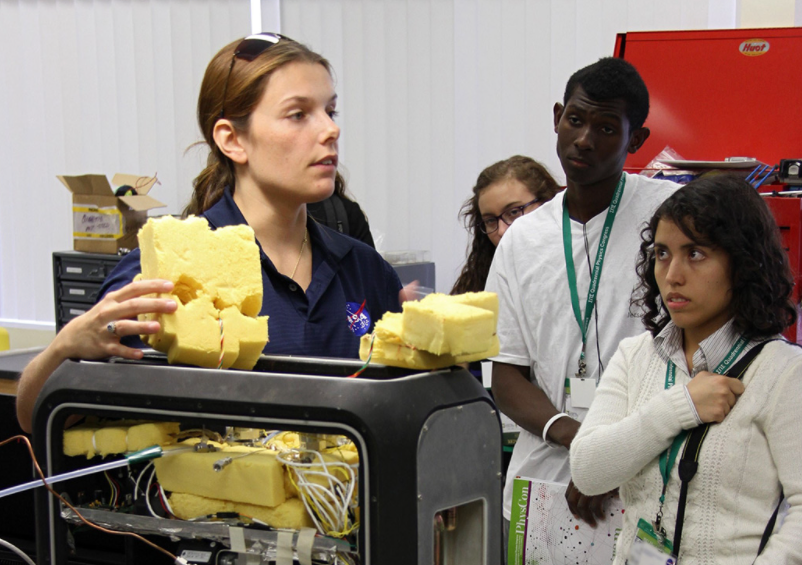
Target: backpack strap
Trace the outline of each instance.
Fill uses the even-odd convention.
[[[326,202],[331,201],[335,212],[336,224],[331,227],[346,235],[351,235],[346,209],[341,198],[335,195]]]
[[[698,470],[698,459],[702,445],[711,424],[705,423],[691,430],[686,441],[678,468],[678,472],[681,483],[673,545],[674,555],[679,555],[687,496],[688,486]],[[768,340],[758,344],[747,352],[725,375],[740,380],[752,362],[762,350],[764,346],[772,340]],[[768,540],[776,520],[777,511],[773,517],[764,533],[764,538]],[[764,545],[761,539],[760,552]]]
[[[325,216],[325,225],[346,235],[350,235],[350,228],[346,210],[341,198],[336,195],[332,195],[331,197],[321,202]]]
[[[321,202],[323,207],[323,211],[325,216],[325,225],[333,229],[337,229],[336,214],[335,208],[333,203],[334,197],[331,197]]]

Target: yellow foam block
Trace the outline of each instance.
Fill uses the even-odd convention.
[[[373,351],[370,362],[386,365],[412,369],[429,370],[447,367],[457,363],[455,357],[449,354],[437,355],[401,344],[387,343],[377,337],[373,340]],[[363,335],[360,341],[360,359],[366,362],[370,349],[371,335]]]
[[[179,423],[175,422],[155,422],[153,423],[145,423],[132,426],[128,429],[127,440],[128,451],[138,451],[154,445],[165,445],[173,441],[173,436],[179,433],[180,429]]]
[[[359,458],[357,450],[351,443],[345,446],[329,448],[323,452],[324,457],[328,459],[330,457],[334,460],[341,461],[347,464],[352,465],[359,462]]]
[[[193,295],[200,288],[214,288],[219,309],[235,306],[248,316],[256,316],[261,309],[262,293],[261,268],[258,249],[252,229],[246,225],[229,226],[216,230],[211,230],[206,219],[199,217],[190,217],[185,220],[177,220],[169,215],[158,219],[150,219],[139,232],[142,274],[145,279],[161,278],[175,282],[177,294]]]
[[[96,455],[93,439],[95,432],[98,428],[94,426],[90,427],[81,426],[77,426],[64,431],[63,439],[63,450],[65,455],[70,456],[74,456],[85,455],[89,460]]]
[[[299,529],[303,527],[314,527],[314,523],[307,513],[302,501],[297,498],[292,498],[273,508],[269,507],[246,503],[240,503],[183,493],[173,492],[169,499],[170,505],[175,515],[186,520],[222,512],[235,512],[264,522],[275,528],[290,529]]]
[[[254,367],[268,339],[268,331],[267,316],[253,318],[244,315],[234,307],[228,307],[220,312],[225,334],[224,344],[226,353],[232,355],[231,367],[237,369],[250,369]]]
[[[458,355],[476,353],[489,349],[492,345],[492,338],[495,333],[494,314],[490,311],[481,308],[444,300],[424,302],[404,302],[403,307],[403,341],[410,346],[438,355],[447,354]]]
[[[387,365],[413,369],[429,370],[442,368],[461,363],[467,363],[481,360],[496,356],[499,352],[499,341],[497,336],[493,336],[491,347],[481,352],[454,356],[446,354],[442,355],[436,355],[402,345],[385,343],[377,337],[374,341],[373,354],[370,362]],[[370,346],[370,335],[361,337],[360,346],[360,358],[366,362]]]
[[[402,336],[403,330],[403,314],[395,312],[386,312],[379,321],[376,322],[374,330],[377,338],[381,339],[384,343],[391,344],[403,344],[403,340]]]
[[[127,452],[127,438],[128,426],[111,426],[98,429],[95,433],[94,439],[94,443],[97,453],[104,457],[111,454],[117,454]]]
[[[279,452],[285,451],[291,449],[295,449],[300,447],[300,438],[298,433],[294,432],[281,432],[267,442],[267,447]]]
[[[252,369],[268,339],[267,317],[257,317],[262,305],[262,282],[259,252],[252,229],[246,225],[232,226],[211,230],[205,218],[191,217],[183,221],[168,216],[158,219],[150,219],[139,233],[142,279],[164,278],[174,283],[174,292],[158,296],[175,300],[179,306],[174,314],[144,315],[140,319],[157,320],[161,323],[160,332],[142,339],[153,348],[167,353],[169,363],[182,363],[208,367],[217,367],[223,354],[222,368]]]
[[[490,348],[484,351],[472,354],[457,355],[454,360],[458,363],[469,363],[474,361],[478,361],[499,355],[500,345],[497,335],[494,335],[492,339],[492,344]]]
[[[497,294],[492,292],[483,291],[479,292],[471,292],[455,295],[446,295],[438,293],[433,293],[426,296],[420,301],[423,303],[431,303],[444,300],[450,302],[472,306],[484,309],[492,312],[494,316],[493,327],[497,327],[498,313],[499,307]]]
[[[263,506],[276,507],[287,499],[284,487],[284,467],[275,459],[278,452],[241,446],[229,447],[224,445],[221,451],[211,452],[187,452],[155,459],[154,464],[159,482],[166,490],[224,500],[256,504]],[[229,456],[232,457],[232,462],[224,467],[219,473],[212,468],[215,462]],[[245,457],[237,457],[246,453],[253,453]]]
[[[103,456],[140,450],[155,445],[166,445],[173,441],[173,435],[179,432],[179,423],[169,422],[138,423],[134,421],[127,420],[97,425],[88,425],[78,426],[65,430],[63,438],[63,449],[66,456],[86,455],[87,459],[99,455]]]

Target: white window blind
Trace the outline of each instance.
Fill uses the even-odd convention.
[[[72,249],[71,196],[55,177],[60,174],[104,173],[110,176],[117,172],[157,175],[161,182],[150,194],[169,206],[156,212],[178,213],[189,199],[192,180],[202,166],[204,152],[185,149],[200,138],[195,118],[195,106],[202,75],[211,56],[227,42],[250,33],[250,0],[0,0],[0,117],[3,133],[0,137],[0,324],[52,327],[54,316],[51,252]]]

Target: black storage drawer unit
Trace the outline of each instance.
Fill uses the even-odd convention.
[[[116,255],[82,253],[71,251],[53,253],[53,267],[56,323],[56,330],[59,331],[67,322],[88,310],[96,302],[100,288],[107,275],[114,269],[121,257]]]
[[[59,301],[56,309],[57,331],[61,329],[61,327],[74,318],[83,314],[91,308],[93,304],[85,303],[80,303]]]
[[[92,304],[96,302],[100,287],[99,283],[88,283],[76,281],[63,280],[59,282],[57,291],[61,301],[67,301],[84,302]]]

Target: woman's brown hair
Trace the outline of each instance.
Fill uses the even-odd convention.
[[[230,120],[235,129],[242,132],[247,131],[251,114],[261,99],[270,76],[275,70],[289,63],[298,62],[321,64],[331,73],[330,63],[323,57],[301,44],[283,36],[279,42],[269,47],[252,61],[236,58],[231,66],[235,50],[242,40],[237,40],[222,48],[213,58],[208,65],[201,85],[197,108],[198,123],[209,150],[206,167],[193,181],[193,193],[184,215],[204,213],[221,198],[227,185],[232,192],[236,189],[233,163],[217,146],[213,137],[215,124],[221,117]]]
[[[468,256],[465,264],[450,294],[459,294],[467,292],[483,291],[496,248],[487,236],[479,228],[482,218],[478,203],[480,193],[490,185],[508,179],[513,179],[523,183],[532,195],[544,202],[552,199],[561,189],[544,166],[536,161],[528,157],[517,155],[487,167],[481,172],[473,189],[473,196],[464,203],[459,214],[466,228],[472,235]]]

